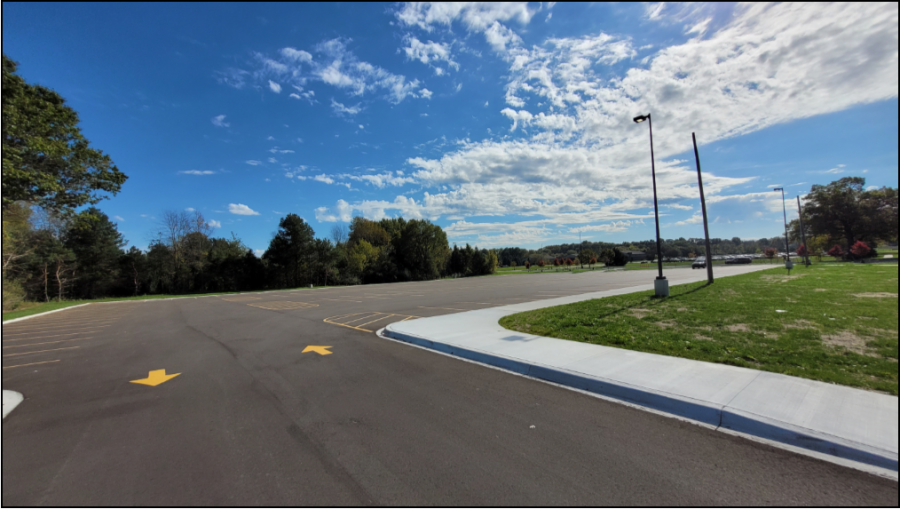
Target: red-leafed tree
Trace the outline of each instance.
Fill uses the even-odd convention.
[[[808,256],[808,251],[805,245],[801,244],[798,248],[796,252],[797,255],[803,257]]]
[[[766,247],[764,251],[764,255],[767,259],[772,260],[777,254],[777,249],[772,247]]]
[[[840,245],[835,244],[827,253],[830,256],[837,258],[841,258],[844,256],[844,252]]]
[[[531,271],[530,270],[531,265],[529,261],[526,261],[525,263],[525,267],[527,271]]]
[[[865,243],[861,241],[857,241],[851,248],[851,253],[857,257],[862,258],[866,257],[872,249]]]
[[[554,267],[559,267],[560,265],[560,259],[557,257],[555,257],[553,261]]]
[[[542,259],[540,259],[537,263],[541,270],[541,272],[542,272],[545,265],[545,261]]]
[[[591,257],[589,261],[589,265],[591,269],[592,271],[593,269],[593,265],[595,265],[598,261],[596,257]]]

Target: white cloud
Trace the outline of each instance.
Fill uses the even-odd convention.
[[[340,116],[347,115],[355,115],[362,111],[362,108],[360,104],[353,106],[346,106],[342,103],[335,101],[332,97],[331,101],[331,105],[334,112]]]
[[[435,65],[438,62],[445,62],[447,66],[457,70],[459,69],[459,64],[452,59],[450,45],[432,41],[422,42],[414,36],[408,34],[403,38],[406,45],[403,50],[408,60],[417,60],[424,64],[429,65],[435,69],[435,72],[439,77],[445,73],[444,69]]]
[[[268,160],[269,163],[276,163],[279,161],[273,157],[269,157]]]
[[[329,212],[326,207],[320,207],[315,210],[315,213],[317,220],[325,222],[350,222],[352,218],[352,209],[348,203],[342,199],[339,199],[336,204],[334,212]]]
[[[220,127],[229,127],[230,123],[225,122],[226,115],[222,114],[214,117],[211,119],[211,123],[215,126]]]
[[[521,110],[517,112],[509,108],[502,109],[500,113],[514,121],[510,131],[515,131],[519,121],[524,126],[530,124],[531,120],[533,119],[533,115],[527,111]]]
[[[120,222],[124,222],[126,220],[122,217],[117,215],[114,215],[113,218],[114,219]]]
[[[258,257],[262,257],[266,250],[262,249],[254,249],[254,254]]]
[[[263,164],[261,161],[255,160],[247,160],[246,163],[247,164],[254,166],[257,166]]]
[[[212,228],[221,228],[221,222],[220,222],[216,220],[212,220],[208,221],[207,225]]]
[[[238,215],[242,215],[253,216],[260,214],[249,207],[243,204],[232,204],[234,203],[228,205],[228,212]]]
[[[189,212],[193,212],[196,210],[192,207],[188,207],[184,210],[186,211]]]
[[[677,222],[673,224],[681,226],[682,225],[698,224],[702,223],[703,217],[701,212],[696,212],[688,219]]]
[[[524,25],[528,23],[536,11],[529,10],[527,2],[482,3],[470,2],[461,2],[457,3],[410,3],[404,4],[394,14],[402,24],[409,26],[416,26],[431,33],[437,24],[450,28],[453,21],[459,21],[470,31],[484,31],[498,21],[507,21],[514,20]]]
[[[211,175],[216,173],[215,171],[205,170],[188,170],[184,171],[179,171],[178,174],[195,175]]]
[[[310,80],[316,80],[347,91],[350,95],[363,95],[367,93],[382,92],[389,102],[396,104],[404,100],[408,96],[418,96],[415,92],[420,85],[418,80],[407,80],[405,76],[392,73],[383,68],[361,60],[346,46],[353,40],[336,38],[324,41],[316,45],[314,51],[316,56],[305,51],[292,48],[283,48],[274,59],[255,52],[252,64],[255,68],[253,72],[236,69],[230,69],[217,73],[220,82],[241,89],[250,78],[257,82],[268,83],[270,89],[275,92],[281,92],[281,84],[286,82],[299,91],[289,96],[298,100],[302,98],[314,103],[314,94],[313,90],[303,91],[303,86]]]
[[[270,149],[269,152],[275,154],[273,153],[287,154],[291,153],[295,153],[295,151],[294,150],[286,149],[279,149],[277,146]]]
[[[321,174],[314,177],[313,176],[313,180],[321,182],[328,184],[332,184],[335,182],[334,179],[324,174]]]
[[[301,50],[297,50],[293,48],[287,47],[279,51],[287,59],[293,61],[306,63],[311,64],[313,59],[311,54],[305,51]]]
[[[644,67],[632,67],[616,77],[618,67],[638,55],[630,40],[605,34],[551,39],[527,49],[507,41],[503,56],[509,67],[505,114],[516,128],[527,124],[529,132],[495,142],[462,140],[441,156],[409,157],[410,175],[422,193],[379,200],[341,201],[334,208],[320,207],[315,214],[322,222],[356,213],[374,219],[388,216],[473,218],[519,216],[519,222],[477,222],[461,219],[446,229],[451,239],[471,238],[486,246],[564,238],[580,227],[601,233],[626,221],[640,221],[654,216],[646,126],[633,124],[632,116],[652,111],[660,206],[680,210],[699,199],[693,162],[669,159],[685,151],[684,134],[700,129],[705,143],[747,134],[773,125],[898,96],[897,42],[898,25],[896,4],[789,4],[741,5],[718,27],[715,20],[701,27],[704,33],[677,45],[659,49]],[[772,192],[724,194],[755,177],[733,178],[707,172],[703,177],[708,206],[727,225],[729,210],[744,210],[739,220],[759,212],[781,214],[781,197]],[[409,15],[403,23],[430,31],[462,20],[462,6],[400,6]],[[651,7],[647,17],[676,19],[679,7]],[[683,19],[687,31],[710,16],[701,11]],[[691,225],[703,219],[696,214],[676,224]],[[481,32],[493,26],[495,19],[481,24]],[[835,165],[835,172],[849,170]]]
[[[426,99],[430,99],[431,98],[433,94],[431,91],[426,88],[422,88],[419,93],[420,97],[422,97]]]

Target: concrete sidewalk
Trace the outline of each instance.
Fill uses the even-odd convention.
[[[515,313],[593,299],[654,289],[647,285],[465,312],[391,324],[380,332],[388,337],[546,380],[751,435],[895,471],[898,467],[898,397],[762,371],[525,334],[502,328],[498,322],[503,317]]]

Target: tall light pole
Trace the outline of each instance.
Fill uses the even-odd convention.
[[[654,282],[656,296],[659,297],[669,296],[668,280],[663,276],[661,246],[659,224],[658,205],[656,184],[655,177],[655,161],[653,149],[652,130],[652,125],[651,114],[646,115],[641,115],[633,118],[634,123],[641,123],[646,120],[649,126],[650,138],[651,162],[653,188],[656,231],[657,256],[658,264],[658,276]]]
[[[774,191],[781,191],[782,195],[783,207],[783,212],[785,235],[785,243],[787,260],[786,261],[786,266],[789,271],[793,264],[790,259],[790,254],[788,236],[788,232],[786,218],[786,207],[784,195],[784,191],[783,187],[773,188]]]

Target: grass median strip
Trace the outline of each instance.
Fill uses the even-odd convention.
[[[701,283],[673,286],[669,298],[655,299],[652,291],[599,299],[512,315],[501,319],[500,324],[509,329],[539,335],[745,367],[889,393],[898,395],[898,272],[896,266],[853,264],[824,264],[798,268],[788,276],[782,268],[719,279],[712,286]]]

